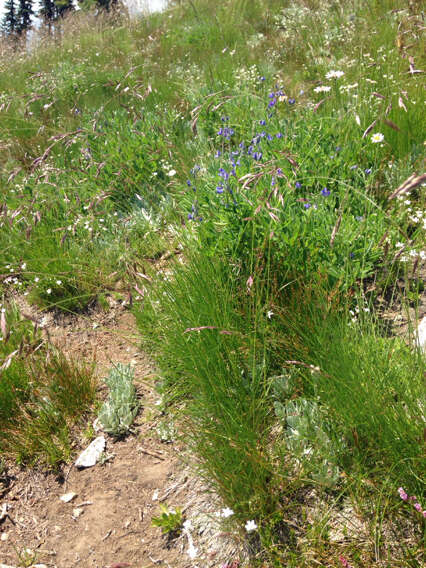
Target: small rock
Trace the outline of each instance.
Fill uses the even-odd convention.
[[[4,542],[4,541],[8,540],[9,536],[8,533],[4,532],[2,532],[0,538],[0,540]]]
[[[94,466],[105,449],[106,441],[104,436],[99,436],[83,451],[75,462],[75,466],[81,468],[85,468]]]
[[[85,509],[79,508],[75,508],[73,509],[73,513],[72,515],[74,519],[76,519],[83,514],[84,510]]]
[[[59,497],[60,500],[64,503],[68,503],[74,499],[77,495],[76,493],[72,492],[70,492]]]
[[[417,341],[420,348],[423,352],[426,352],[426,315],[419,324],[417,330]]]
[[[33,565],[29,568],[48,568],[47,565],[43,564],[36,564],[34,565]]]
[[[1,563],[0,563],[0,568],[16,568],[13,566],[8,565]]]

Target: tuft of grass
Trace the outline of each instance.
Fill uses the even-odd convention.
[[[45,345],[34,331],[32,322],[20,319],[17,309],[13,307],[6,317],[7,325],[14,325],[10,341],[2,341],[2,356],[0,395],[0,453],[21,463],[46,465],[50,467],[56,467],[62,462],[69,460],[72,452],[74,432],[76,426],[91,408],[95,398],[96,386],[92,368],[86,365],[69,361],[61,352]],[[19,348],[14,350],[14,342],[18,342]]]

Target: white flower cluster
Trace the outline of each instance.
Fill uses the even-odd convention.
[[[340,70],[332,70],[328,72],[327,71],[326,78],[329,79],[336,79],[341,78],[344,74],[344,72]]]

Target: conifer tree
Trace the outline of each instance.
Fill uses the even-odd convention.
[[[50,29],[52,22],[56,19],[57,15],[57,11],[56,6],[54,0],[41,0],[40,4],[40,8],[38,14],[42,19],[46,23]]]
[[[54,3],[56,7],[56,15],[59,17],[65,16],[66,13],[74,9],[73,0],[54,0]]]
[[[13,34],[17,31],[18,27],[18,23],[17,10],[15,0],[7,0],[5,4],[5,10],[6,12],[2,22],[2,27],[3,31],[7,34]]]
[[[17,24],[17,32],[20,34],[25,33],[31,26],[31,18],[34,13],[32,4],[32,0],[19,0],[19,6],[17,16],[18,23]]]

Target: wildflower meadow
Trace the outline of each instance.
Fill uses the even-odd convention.
[[[244,560],[232,558],[226,566],[278,567],[283,566],[421,567],[426,503],[424,491],[425,360],[416,329],[425,314],[425,187],[424,14],[421,1],[377,0],[223,1],[170,1],[165,11],[130,19],[123,13],[79,11],[64,18],[57,36],[35,34],[32,50],[3,40],[0,72],[0,460],[12,460],[24,466],[57,469],[72,460],[75,434],[102,405],[93,368],[87,361],[65,357],[20,306],[30,305],[47,314],[89,314],[97,306],[107,311],[109,296],[124,302],[138,322],[138,347],[156,363],[154,382],[165,418],[174,426],[196,472],[223,503],[216,517],[245,550]],[[203,554],[189,520],[165,507],[155,522],[166,533],[184,534],[186,562],[203,567]],[[112,432],[127,432],[131,422],[105,403],[101,410]],[[116,379],[112,396],[138,413],[129,368],[128,403]]]

